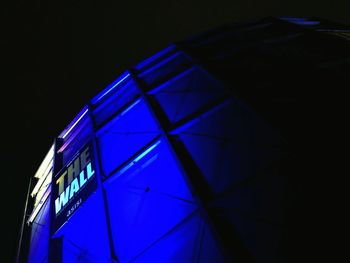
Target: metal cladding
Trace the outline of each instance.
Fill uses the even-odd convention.
[[[322,20],[294,18],[273,18],[242,24],[228,25],[173,45],[128,70],[87,104],[77,116],[57,138],[35,176],[39,180],[30,195],[34,198],[34,208],[29,218],[30,234],[28,262],[249,262],[285,262],[304,249],[304,243],[296,244],[293,238],[300,233],[298,222],[298,207],[302,202],[297,188],[300,176],[304,176],[295,161],[299,155],[308,154],[297,150],[301,143],[300,129],[301,121],[307,127],[308,112],[302,100],[309,97],[315,89],[308,86],[318,70],[334,67],[337,57],[348,44],[349,30]],[[336,52],[318,44],[323,41],[338,46]],[[300,85],[302,77],[308,77],[305,83]]]

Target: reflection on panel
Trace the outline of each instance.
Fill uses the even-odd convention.
[[[138,100],[114,119],[105,127],[98,132],[98,141],[103,171],[105,175],[109,175],[115,169],[125,162],[149,143],[153,139],[158,135],[158,128],[154,120],[143,101]]]
[[[124,109],[128,107],[128,103],[129,104],[136,100],[139,95],[138,91],[133,80],[129,79],[130,80],[125,80],[115,88],[116,90],[110,94],[106,95],[106,98],[94,109],[93,113],[95,124],[99,127],[104,123],[108,122],[113,116]]]
[[[183,224],[187,222],[198,209],[198,205],[194,200],[181,172],[178,167],[166,144],[161,140],[152,147],[150,151],[147,149],[132,161],[133,165],[126,164],[126,168],[121,168],[122,173],[117,173],[111,176],[104,184],[107,191],[111,221],[113,222],[112,229],[115,247],[118,254],[122,262],[129,262],[134,260],[150,249],[157,249],[155,246],[169,235]],[[181,246],[185,245],[187,237],[182,240],[174,241],[173,247],[176,251],[176,246]],[[160,256],[164,252],[157,250]],[[173,260],[179,260],[175,256]],[[168,257],[173,256],[169,253]]]
[[[228,94],[219,82],[215,80],[203,71],[195,67],[192,67],[176,77],[169,80],[165,83],[158,87],[151,93],[154,99],[160,106],[171,123],[176,123],[190,116],[194,113],[206,110],[209,108],[219,100],[224,98]]]

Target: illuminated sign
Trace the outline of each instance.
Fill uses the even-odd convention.
[[[53,181],[53,213],[55,218],[53,227],[55,231],[61,227],[74,213],[78,208],[96,188],[97,184],[96,176],[92,157],[91,146],[87,145],[80,151],[77,154],[73,160],[59,172]]]

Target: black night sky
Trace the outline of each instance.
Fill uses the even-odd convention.
[[[2,64],[1,105],[2,118],[1,133],[2,137],[1,150],[1,207],[2,231],[1,262],[13,262],[16,250],[29,178],[34,174],[53,141],[54,137],[58,135],[88,101],[128,68],[173,43],[192,35],[226,23],[243,21],[270,16],[294,16],[319,17],[350,25],[349,7],[344,5],[349,1],[275,1],[219,0],[213,1],[185,0],[169,1],[109,1],[75,0],[67,1],[33,0],[29,1],[13,0],[10,6],[1,8],[1,60]]]

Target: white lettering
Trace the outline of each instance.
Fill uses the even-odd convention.
[[[78,193],[80,186],[79,188],[78,178],[75,178],[72,182],[70,186],[71,186],[70,190],[70,194],[69,199],[73,199],[72,198],[77,191]]]
[[[85,178],[85,174],[84,170],[80,172],[79,178],[80,180],[79,179],[80,188],[86,183],[87,179]]]
[[[69,185],[63,193],[61,193],[61,194],[55,201],[55,210],[56,214],[60,211],[63,206],[65,206],[68,201],[68,196],[70,187]]]
[[[93,169],[92,171],[91,164],[92,163],[88,163],[87,168],[87,178],[89,179],[94,175],[95,171]]]

